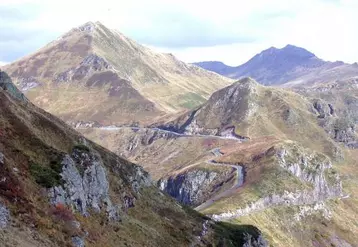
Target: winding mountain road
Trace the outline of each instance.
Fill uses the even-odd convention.
[[[144,130],[150,130],[171,134],[180,137],[207,137],[221,139],[231,140],[235,140],[241,142],[246,141],[246,139],[244,138],[239,138],[234,135],[234,134],[222,136],[217,135],[213,135],[195,134],[194,135],[181,133],[176,132],[168,130],[166,130],[158,128],[139,127],[129,126],[102,126],[100,127],[75,127],[75,129],[98,129],[112,131],[124,129],[132,129],[133,131]]]
[[[204,209],[210,206],[216,201],[224,197],[225,197],[229,196],[235,193],[237,189],[243,185],[244,181],[244,171],[242,166],[227,163],[223,163],[217,162],[213,160],[209,160],[205,162],[210,165],[221,166],[228,166],[234,168],[236,171],[236,180],[234,184],[231,188],[225,190],[220,193],[215,195],[207,200],[207,201],[195,208],[195,210],[199,211]],[[217,157],[222,156],[224,153],[221,152],[219,148],[214,148],[216,149],[211,150],[212,154]]]

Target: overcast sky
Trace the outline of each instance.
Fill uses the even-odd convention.
[[[288,44],[304,47],[323,59],[333,61],[340,60],[351,63],[358,62],[358,0],[222,0],[218,1],[176,0],[103,0],[96,1],[81,0],[0,0],[0,63],[11,62],[29,53],[33,52],[72,28],[88,21],[99,21],[111,28],[115,28],[129,37],[156,50],[172,53],[184,61],[189,62],[211,60],[219,60],[231,65],[238,65],[246,61],[257,53],[272,46],[280,48]]]

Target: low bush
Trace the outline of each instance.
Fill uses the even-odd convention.
[[[74,149],[76,149],[80,151],[86,152],[90,152],[89,146],[88,148],[86,145],[80,144],[76,144],[74,147]]]
[[[53,216],[59,220],[63,220],[64,222],[73,221],[75,220],[74,214],[73,213],[71,209],[70,209],[65,205],[61,203],[58,203],[52,207],[50,211]]]
[[[62,165],[55,162],[52,162],[49,167],[37,164],[38,163],[30,163],[30,172],[31,174],[34,178],[36,182],[37,183],[44,187],[49,188],[63,184],[62,183],[62,179],[60,174],[62,169]]]

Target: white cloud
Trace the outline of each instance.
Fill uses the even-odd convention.
[[[73,27],[89,21],[100,21],[111,28],[117,29],[126,35],[157,49],[173,53],[182,59],[189,62],[207,60],[220,60],[232,65],[237,65],[247,60],[255,54],[271,46],[282,47],[288,44],[301,46],[328,60],[340,60],[351,62],[358,60],[358,32],[356,28],[358,21],[358,0],[261,0],[243,1],[237,0],[203,1],[183,0],[179,1],[169,0],[101,0],[99,5],[97,1],[79,0],[75,1],[71,0],[52,1],[46,0],[0,0],[0,28],[8,33],[2,35],[2,39],[9,36],[8,40],[0,40],[0,59],[5,60],[12,60],[19,56],[41,47],[52,39]],[[1,10],[10,11],[9,7],[13,11],[6,21],[1,13]],[[16,46],[11,40],[15,40],[20,45]],[[11,53],[6,56],[1,54]]]

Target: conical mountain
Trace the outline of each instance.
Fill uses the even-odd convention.
[[[99,22],[94,23],[90,22],[73,29],[58,39],[50,43],[38,51],[2,68],[11,76],[22,91],[37,105],[66,120],[70,119],[74,121],[99,121],[105,124],[113,124],[141,122],[150,121],[154,118],[169,112],[175,112],[200,105],[214,91],[229,84],[230,80],[218,75],[195,66],[183,63],[170,54],[157,53],[133,41],[117,31],[108,29]]]

